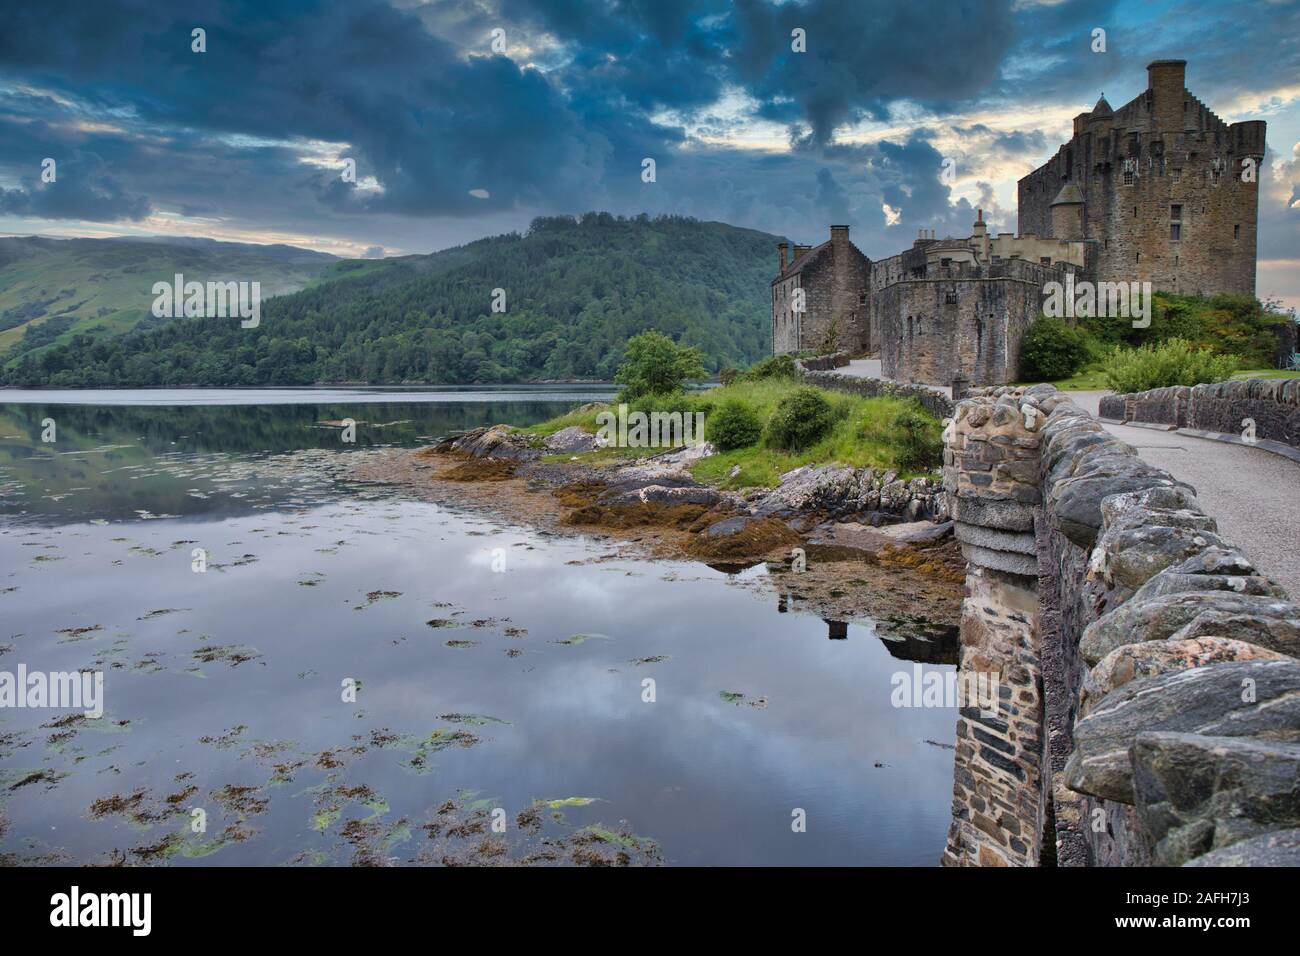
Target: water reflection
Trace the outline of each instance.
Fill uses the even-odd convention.
[[[611,556],[607,542],[550,536],[347,480],[346,458],[366,450],[341,450],[314,423],[343,416],[385,424],[369,437],[382,445],[514,415],[518,424],[555,413],[540,401],[506,409],[324,405],[238,409],[58,409],[59,450],[37,449],[28,430],[50,409],[5,406],[4,448],[0,529],[0,669],[104,670],[107,714],[99,723],[33,710],[0,710],[0,861],[249,864],[437,861],[451,830],[472,829],[472,814],[505,807],[511,824],[504,857],[515,860],[544,838],[560,841],[564,861],[575,848],[626,850],[627,834],[654,840],[663,861],[686,864],[935,864],[946,838],[951,790],[951,710],[892,707],[890,679],[905,651],[946,669],[946,646],[920,622],[829,621],[787,610],[745,585],[762,567],[729,574],[698,564]],[[543,836],[528,838],[518,816],[537,806]],[[206,810],[210,828],[197,837],[186,830],[193,806]],[[789,827],[794,808],[807,811],[807,833]],[[205,573],[192,570],[196,547],[209,555]],[[439,811],[450,803],[460,808],[455,827]]]

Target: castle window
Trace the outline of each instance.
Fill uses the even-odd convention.
[[[1141,253],[1137,252],[1135,255],[1135,262],[1140,262]]]
[[[1170,241],[1181,241],[1181,223],[1171,223],[1170,228]]]
[[[1240,225],[1234,225],[1234,240],[1238,240],[1240,237]]]
[[[867,298],[866,293],[860,293],[858,297],[859,304],[862,305],[866,304]]]
[[[1170,207],[1171,210],[1170,215],[1171,220],[1180,221],[1182,218],[1182,210],[1183,208],[1181,204],[1175,204]]]
[[[1135,184],[1135,173],[1130,169],[1126,169],[1124,172],[1124,185],[1131,186]]]
[[[1172,170],[1172,178],[1173,182],[1179,182],[1181,178],[1182,168],[1176,168]]]

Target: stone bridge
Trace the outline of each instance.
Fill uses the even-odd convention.
[[[1047,385],[987,389],[959,402],[945,433],[945,487],[969,570],[961,624],[961,671],[996,679],[997,706],[964,706],[957,719],[953,819],[943,861],[947,865],[1300,865],[1300,607],[1229,538],[1190,485],[1151,463],[1067,395]],[[1286,509],[1272,517],[1295,551],[1297,466],[1278,457]],[[1219,494],[1226,507],[1251,508],[1248,475],[1227,475],[1246,487],[1235,499]],[[1234,448],[1192,437],[1179,440],[1269,458],[1263,451]]]

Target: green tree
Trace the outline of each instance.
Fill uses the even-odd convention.
[[[615,374],[615,381],[623,386],[619,401],[630,401],[647,394],[666,394],[681,388],[686,381],[703,379],[707,374],[698,348],[680,346],[667,336],[652,329],[630,338],[624,348],[624,360]]]

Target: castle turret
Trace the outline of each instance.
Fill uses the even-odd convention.
[[[1185,80],[1186,60],[1158,60],[1148,64],[1148,93],[1151,99],[1151,113],[1155,127],[1161,130],[1182,130],[1184,126]]]
[[[1084,198],[1077,185],[1072,182],[1065,182],[1051,205],[1052,236],[1057,239],[1066,240],[1080,240],[1084,238],[1083,231]]]

